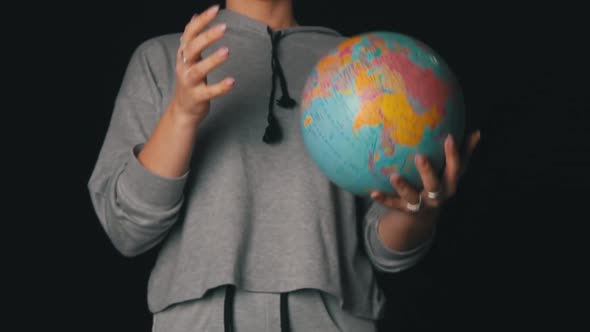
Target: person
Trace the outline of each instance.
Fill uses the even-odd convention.
[[[154,331],[323,331],[375,331],[386,301],[376,279],[377,271],[395,273],[416,265],[432,244],[440,203],[456,191],[462,161],[451,137],[445,141],[446,170],[439,180],[423,155],[415,159],[425,184],[420,193],[395,174],[391,182],[400,194],[391,197],[375,191],[370,198],[357,197],[334,186],[310,161],[300,139],[297,97],[301,94],[306,74],[323,54],[347,38],[329,27],[299,25],[294,17],[291,0],[227,0],[224,9],[217,5],[191,18],[182,33],[157,36],[140,43],[131,57],[115,101],[110,123],[87,187],[99,221],[116,249],[123,255],[133,258],[161,244],[148,284],[148,304],[153,316]],[[480,136],[477,132],[468,139],[471,151]]]

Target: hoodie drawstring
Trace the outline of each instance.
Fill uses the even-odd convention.
[[[278,44],[283,36],[282,31],[274,31],[269,27],[267,27],[267,31],[271,39],[271,51],[272,55],[271,62],[272,75],[271,90],[269,101],[267,119],[268,124],[263,137],[263,141],[268,144],[278,142],[282,137],[281,130],[278,121],[274,115],[273,110],[276,87],[276,77],[278,76],[282,92],[282,97],[275,102],[280,106],[286,108],[293,108],[296,104],[295,100],[289,95],[285,76],[280,63],[278,55]]]
[[[274,31],[268,26],[267,31],[271,39],[272,53],[271,65],[272,71],[271,91],[269,100],[267,120],[268,124],[263,137],[263,141],[268,144],[279,142],[282,137],[282,133],[278,121],[273,112],[273,107],[275,102],[276,83],[276,78],[278,77],[282,92],[282,97],[276,101],[278,105],[284,108],[292,108],[296,105],[296,101],[289,95],[286,79],[279,60],[278,53],[278,44],[283,36],[282,31]],[[227,285],[224,300],[224,332],[233,332],[233,306],[235,291],[235,285]],[[281,332],[290,332],[290,328],[288,320],[288,293],[280,293],[280,318]]]
[[[235,285],[227,285],[226,288],[224,302],[224,332],[234,332],[233,323],[233,304],[235,292]],[[280,320],[281,332],[290,332],[290,327],[288,319],[288,293],[280,293]]]

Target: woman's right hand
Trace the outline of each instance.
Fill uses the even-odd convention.
[[[175,93],[171,102],[172,109],[178,114],[200,123],[207,115],[210,108],[210,100],[231,90],[235,82],[233,78],[228,77],[219,82],[208,84],[207,79],[207,74],[227,60],[230,51],[224,46],[202,60],[201,53],[208,47],[223,36],[226,28],[225,24],[216,25],[205,31],[202,31],[217,15],[220,6],[216,5],[198,15],[194,15],[186,27],[180,39],[180,46],[177,53],[176,66],[176,82]]]

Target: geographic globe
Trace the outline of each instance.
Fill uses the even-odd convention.
[[[319,60],[308,75],[302,94],[300,124],[304,144],[309,155],[318,167],[334,184],[356,195],[364,196],[375,190],[390,194],[397,193],[388,180],[393,173],[398,173],[418,190],[422,190],[422,182],[414,161],[416,154],[425,155],[437,173],[441,172],[445,166],[444,140],[451,133],[457,145],[461,144],[465,123],[465,106],[461,88],[456,77],[443,58],[427,45],[411,36],[389,31],[377,31],[360,34],[343,41]]]

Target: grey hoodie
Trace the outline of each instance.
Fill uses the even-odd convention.
[[[210,83],[231,75],[237,81],[231,92],[212,101],[211,110],[199,130],[190,172],[178,178],[164,178],[151,173],[138,162],[137,155],[173,96],[175,81],[175,62],[180,34],[158,36],[142,43],[132,55],[115,103],[110,125],[88,185],[91,197],[99,220],[115,247],[125,256],[138,255],[163,242],[149,280],[148,301],[150,310],[156,313],[175,303],[202,297],[207,290],[217,286],[231,284],[241,289],[262,292],[286,292],[303,288],[322,290],[337,297],[343,309],[359,317],[376,319],[381,316],[385,299],[376,282],[375,269],[388,272],[396,272],[412,266],[428,251],[431,241],[408,252],[395,252],[384,246],[377,235],[377,225],[386,208],[363,197],[357,197],[336,187],[319,171],[305,151],[299,127],[299,108],[286,100],[298,101],[307,75],[319,58],[346,38],[333,30],[321,27],[296,27],[270,33],[262,23],[224,8],[212,24],[226,22],[227,30],[225,36],[205,51],[204,57],[223,45],[230,49],[229,60],[207,77]],[[275,121],[280,135],[271,143],[264,142],[262,138],[270,122]],[[283,72],[271,65],[273,44]],[[276,96],[270,96],[274,78]],[[271,44],[271,36],[281,35]],[[278,106],[274,101],[282,98]]]

